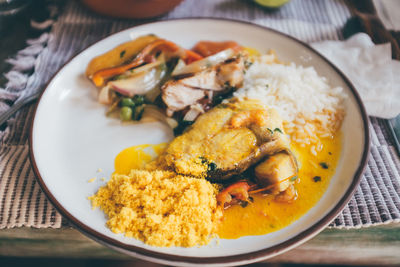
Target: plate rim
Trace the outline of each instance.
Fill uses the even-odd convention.
[[[353,195],[360,182],[368,161],[370,149],[370,141],[369,120],[363,103],[357,91],[354,86],[346,76],[330,61],[324,56],[306,43],[290,35],[265,26],[246,21],[227,18],[205,17],[184,17],[179,18],[140,23],[136,25],[116,32],[97,41],[78,52],[64,63],[51,77],[45,85],[43,90],[35,106],[29,132],[29,158],[37,181],[47,198],[60,214],[71,222],[75,228],[88,237],[102,244],[117,250],[122,251],[130,255],[147,260],[177,264],[181,263],[194,265],[199,264],[225,264],[233,265],[256,262],[278,255],[307,241],[323,230],[343,209]],[[339,75],[349,88],[354,98],[361,115],[364,128],[364,142],[363,151],[360,162],[349,186],[343,196],[333,208],[322,218],[295,236],[271,247],[246,253],[234,255],[218,257],[206,257],[184,256],[175,255],[153,251],[138,246],[125,244],[115,239],[109,237],[95,230],[81,222],[66,210],[53,195],[47,187],[37,167],[35,157],[33,150],[33,127],[35,123],[37,110],[42,98],[43,94],[58,74],[62,70],[74,59],[91,47],[108,38],[127,30],[133,30],[139,26],[163,23],[173,21],[186,21],[184,20],[197,21],[214,20],[248,25],[283,36],[301,45],[316,54],[335,71]]]

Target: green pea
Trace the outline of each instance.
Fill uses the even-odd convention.
[[[125,97],[123,98],[122,98],[121,102],[121,106],[124,107],[133,107],[135,106],[135,102],[130,98]]]
[[[120,119],[123,121],[130,121],[132,118],[133,112],[131,108],[125,106],[121,108],[120,113]]]
[[[136,95],[133,97],[133,101],[137,107],[138,106],[139,106],[145,103],[145,99],[144,96],[140,95]]]

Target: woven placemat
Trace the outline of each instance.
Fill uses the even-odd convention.
[[[102,17],[91,12],[80,5],[78,1],[68,1],[60,4],[61,13],[49,34],[45,33],[37,40],[31,40],[26,49],[32,52],[34,72],[29,76],[21,69],[16,68],[7,88],[0,90],[0,110],[7,110],[10,99],[6,96],[24,95],[40,90],[55,72],[71,57],[91,44],[113,33],[149,21],[147,20],[121,20]],[[36,181],[29,161],[28,146],[29,125],[32,119],[33,105],[20,111],[15,118],[9,120],[7,128],[0,133],[1,142],[0,153],[0,228],[8,228],[24,226],[57,228],[66,223],[46,198]],[[341,30],[350,14],[345,4],[341,1],[292,1],[276,12],[268,12],[246,1],[226,0],[186,0],[170,13],[156,20],[187,17],[219,17],[247,21],[270,27],[291,35],[306,42],[342,39]],[[371,138],[372,142],[370,159],[361,183],[353,197],[340,215],[332,222],[331,227],[346,228],[359,227],[400,221],[400,163],[384,120],[370,117]],[[14,65],[25,53],[19,53],[13,63]],[[23,83],[18,84],[18,74],[25,79]]]

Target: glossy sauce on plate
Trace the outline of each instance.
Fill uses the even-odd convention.
[[[147,163],[162,153],[165,148],[167,144],[165,142],[160,144],[145,144],[129,147],[121,151],[116,157],[114,163],[115,172],[121,174],[129,174],[131,169],[142,169],[145,165]]]
[[[316,156],[311,153],[308,146],[302,147],[296,144],[292,146],[292,150],[295,154],[300,164],[298,179],[295,185],[298,193],[297,199],[291,203],[284,203],[273,200],[275,196],[258,194],[253,195],[254,202],[244,208],[239,205],[235,205],[225,209],[223,218],[219,227],[218,235],[220,238],[233,239],[250,235],[261,235],[276,231],[291,224],[303,215],[317,203],[327,189],[331,178],[335,172],[336,165],[340,156],[341,146],[341,137],[339,133],[334,138],[326,138],[321,140],[324,148]],[[167,143],[153,145],[147,144],[130,147],[125,149],[118,154],[115,159],[115,172],[122,174],[129,174],[130,170],[143,168],[145,164],[158,156],[165,148]]]
[[[219,229],[218,234],[220,238],[232,239],[250,235],[261,235],[276,231],[284,227],[289,225],[298,219],[314,206],[322,196],[328,187],[330,179],[334,175],[341,149],[341,141],[340,134],[336,134],[334,138],[321,139],[324,149],[315,156],[310,151],[309,146],[301,147],[298,145],[292,145],[292,149],[298,159],[300,166],[297,183],[295,184],[298,194],[297,199],[291,203],[284,203],[275,201],[273,196],[259,194],[253,195],[254,203],[250,204],[244,208],[239,205],[232,206],[224,211],[224,216]]]

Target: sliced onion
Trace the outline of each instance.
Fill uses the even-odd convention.
[[[166,76],[167,75],[167,71],[166,68],[160,67],[160,71],[159,75],[158,80],[155,86],[145,94],[146,98],[152,102],[154,102],[157,97],[161,94],[161,84],[163,80]]]
[[[180,72],[179,71],[183,69],[186,65],[184,61],[185,60],[183,60],[180,58],[177,63],[174,69],[171,74],[173,76],[178,75],[176,74]]]
[[[175,72],[172,76],[176,76],[191,73],[196,73],[215,65],[220,63],[232,57],[235,53],[232,49],[229,48],[218,53],[202,59],[194,62],[176,71]]]
[[[166,117],[158,107],[153,105],[145,105],[141,121],[145,121],[143,122],[150,121],[165,121],[165,117]]]
[[[99,93],[98,98],[99,103],[107,105],[111,104],[111,97],[110,86],[106,85],[101,89]]]
[[[149,101],[154,102],[159,95],[161,94],[161,90],[160,86],[156,85],[156,86],[145,94],[145,96]]]
[[[200,114],[204,113],[204,109],[202,108],[200,104],[194,104],[196,105],[192,105],[189,110],[185,115],[183,119],[183,120],[188,121],[194,121]]]
[[[142,117],[141,122],[146,122],[159,121],[166,124],[167,125],[172,129],[173,129],[178,126],[178,122],[175,119],[167,117],[163,111],[158,107],[154,105],[145,105],[144,110]]]
[[[166,117],[166,122],[170,127],[172,129],[176,128],[178,126],[178,122],[174,119],[170,117]]]
[[[198,110],[193,108],[189,110],[185,115],[183,119],[183,120],[188,121],[193,121],[202,113]]]
[[[144,65],[127,71],[116,77],[116,80],[125,79],[136,76],[137,75],[150,70],[166,62],[164,53],[160,54],[155,62],[149,63]]]
[[[141,122],[159,121],[166,124],[171,127],[171,129],[175,128],[178,124],[176,120],[173,119],[166,116],[162,110],[158,107],[154,105],[147,105],[144,107],[144,111],[142,117]]]
[[[136,95],[145,95],[157,86],[165,75],[166,73],[165,68],[159,67],[143,72],[129,78],[109,82],[108,85],[114,90],[125,96],[132,97]]]

